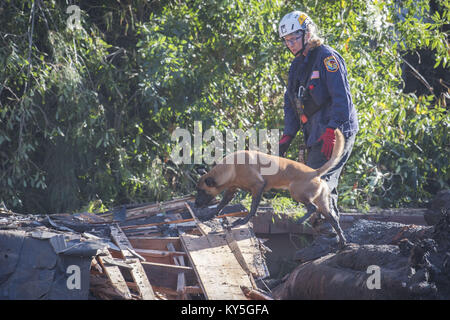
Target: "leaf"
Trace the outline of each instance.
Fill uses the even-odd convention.
[[[97,143],[96,146],[97,150],[102,143],[103,141],[103,138],[100,138]]]

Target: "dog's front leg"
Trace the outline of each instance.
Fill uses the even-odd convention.
[[[256,213],[258,207],[265,187],[266,186],[266,182],[264,180],[264,182],[257,191],[256,194],[253,194],[251,208],[250,212],[249,212],[245,218],[241,218],[233,222],[232,227],[238,226],[247,223]]]
[[[218,215],[225,206],[233,199],[235,195],[236,189],[232,188],[226,190],[224,195],[221,201],[217,207],[214,215]]]
[[[216,208],[205,214],[200,217],[199,216],[200,221],[206,221],[211,219],[218,215],[223,208],[232,200],[235,194],[236,190],[236,189],[232,188],[234,189],[227,189],[225,192],[223,197],[221,201]]]

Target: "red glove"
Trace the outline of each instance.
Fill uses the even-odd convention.
[[[284,134],[279,142],[279,155],[280,157],[284,157],[284,155],[289,147],[291,142],[293,139],[293,137],[289,135]]]
[[[279,140],[279,144],[283,144],[288,143],[292,140],[293,137],[289,135],[283,134],[283,135],[280,141]]]
[[[319,141],[323,141],[321,152],[328,158],[326,159],[330,159],[336,140],[335,133],[333,129],[329,128],[327,128],[325,132],[318,140]]]

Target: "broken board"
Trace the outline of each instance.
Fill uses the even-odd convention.
[[[110,264],[109,262],[114,260],[108,251],[107,257],[98,256],[99,261],[111,283],[117,292],[119,294],[125,299],[132,299],[130,292],[121,272],[118,266]]]
[[[180,238],[185,249],[189,256],[206,298],[212,300],[245,300],[246,297],[239,286],[253,287],[249,276],[243,269],[230,249],[224,234],[210,234],[200,237],[183,233]]]
[[[250,228],[248,224],[245,224],[231,229],[233,238],[234,238],[247,265],[249,270],[255,278],[260,278],[262,279],[270,276],[265,260],[262,254],[260,246],[259,241],[255,236],[252,229]]]
[[[143,267],[139,259],[136,259],[136,254],[127,238],[121,229],[117,226],[110,226],[111,236],[116,244],[121,250],[123,257],[126,261],[132,268],[130,271],[140,293],[142,300],[155,300],[154,292]]]

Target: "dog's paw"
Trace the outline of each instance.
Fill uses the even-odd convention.
[[[211,219],[213,216],[209,214],[197,214],[196,217],[200,222],[203,222]]]
[[[216,211],[212,211],[212,212],[201,214],[197,214],[197,218],[198,218],[200,222],[204,222],[212,219],[218,215],[218,212]]]

